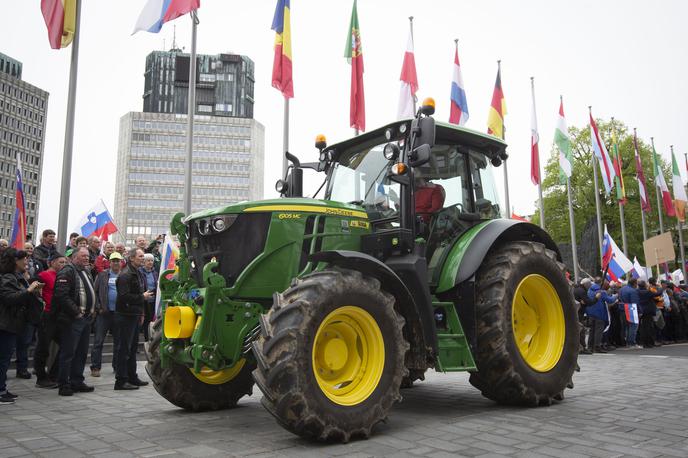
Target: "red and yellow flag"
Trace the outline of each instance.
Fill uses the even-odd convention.
[[[41,0],[41,9],[48,31],[48,36],[51,48],[58,49],[66,47],[72,42],[76,28],[76,0]]]
[[[350,127],[361,131],[365,131],[365,103],[363,79],[364,68],[362,51],[360,30],[357,13],[357,2],[354,0],[349,30],[345,52],[345,56],[351,65],[351,81],[350,104]]]
[[[274,46],[274,56],[272,78],[272,86],[281,91],[285,98],[294,98],[292,75],[292,58],[290,24],[290,0],[277,0],[276,8],[271,28],[276,34]]]
[[[501,68],[498,64],[498,69],[496,81],[488,117],[488,134],[504,139],[504,117],[507,113],[505,100],[502,88],[501,79]]]

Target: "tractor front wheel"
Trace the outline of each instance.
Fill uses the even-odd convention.
[[[282,294],[276,294],[273,307],[261,319],[261,336],[252,344],[258,367],[252,375],[264,395],[262,403],[283,427],[297,435],[311,439],[346,442],[355,437],[368,437],[374,425],[385,419],[393,404],[401,399],[399,391],[403,378],[408,375],[403,360],[409,347],[402,334],[404,319],[395,311],[393,297],[380,289],[379,281],[353,270],[334,269],[310,274],[295,282]]]
[[[577,364],[579,329],[576,306],[566,278],[564,265],[558,262],[555,254],[540,243],[519,241],[505,243],[491,250],[476,275],[476,310],[478,341],[475,359],[478,371],[471,374],[470,381],[486,397],[503,404],[518,405],[550,405],[555,400],[562,400],[565,387],[573,388],[572,376]]]
[[[256,365],[245,359],[241,360],[231,368],[215,371],[205,368],[199,373],[195,373],[191,368],[171,361],[168,368],[162,369],[160,357],[160,345],[162,341],[162,319],[159,318],[152,327],[153,331],[149,341],[144,345],[147,361],[146,370],[157,392],[171,403],[181,408],[192,411],[203,411],[223,409],[235,407],[241,397],[252,394],[253,381],[251,377],[251,372]]]

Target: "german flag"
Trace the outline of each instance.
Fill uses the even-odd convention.
[[[505,100],[502,88],[501,79],[501,68],[498,62],[498,69],[494,91],[488,118],[488,133],[504,140],[504,117],[507,113]]]

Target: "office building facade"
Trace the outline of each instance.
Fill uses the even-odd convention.
[[[22,63],[0,52],[0,238],[10,240],[15,209],[16,166],[18,155],[21,160],[27,221],[27,234],[32,236],[34,244],[39,237],[36,226],[38,217],[40,197],[40,184],[43,161],[44,142],[49,93],[22,80]]]

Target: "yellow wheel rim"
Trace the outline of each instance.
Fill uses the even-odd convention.
[[[317,382],[322,391],[330,400],[339,405],[350,406],[356,405],[364,401],[373,393],[379,382],[383,372],[385,359],[384,342],[381,331],[376,321],[367,311],[355,306],[343,306],[328,314],[317,330],[312,351],[312,361],[313,371]]]
[[[562,302],[550,281],[538,274],[532,274],[525,277],[519,284],[514,295],[512,306],[512,325],[515,342],[524,361],[533,369],[539,372],[547,372],[556,366],[562,354],[566,333]]]
[[[190,369],[191,373],[199,380],[204,383],[212,385],[218,385],[226,383],[235,378],[244,367],[246,360],[242,358],[232,367],[216,371],[213,370],[205,366],[201,369],[200,373],[196,373],[191,367]]]

